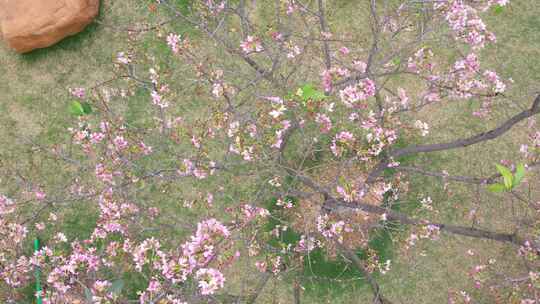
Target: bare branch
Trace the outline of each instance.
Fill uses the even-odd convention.
[[[494,179],[490,177],[486,178],[482,178],[465,176],[453,176],[446,174],[442,172],[437,172],[427,171],[421,168],[408,166],[399,166],[394,169],[399,170],[408,171],[421,174],[426,176],[439,177],[443,179],[443,180],[447,180],[465,183],[474,184],[490,184],[494,183]]]
[[[330,211],[347,212],[347,210],[361,210],[368,213],[380,215],[385,215],[388,220],[396,221],[402,224],[416,226],[433,226],[438,228],[439,230],[458,235],[482,239],[511,243],[520,246],[525,242],[519,238],[516,234],[503,233],[495,232],[487,230],[468,227],[450,225],[446,224],[426,221],[412,218],[402,213],[391,210],[380,206],[368,204],[358,201],[348,203],[340,199],[333,197],[329,191],[316,183],[306,176],[295,175],[301,182],[313,190],[325,196],[326,200],[323,206],[323,210]]]
[[[373,300],[373,304],[391,304],[391,302],[382,296],[379,285],[369,271],[364,267],[363,263],[353,251],[346,247],[342,244],[336,241],[338,248],[342,251],[346,258],[350,260],[356,269],[360,271],[364,276],[370,287],[374,296]]]
[[[247,304],[251,304],[255,303],[257,299],[269,280],[271,276],[269,273],[265,273],[263,277],[256,288],[255,287],[255,292],[249,296],[249,297],[246,301]]]
[[[395,150],[389,152],[386,159],[382,160],[379,164],[372,169],[368,176],[367,181],[368,184],[375,182],[380,175],[387,167],[390,162],[387,160],[391,157],[395,158],[418,153],[424,153],[448,150],[462,148],[486,141],[492,140],[506,133],[514,126],[522,121],[539,113],[540,113],[540,95],[538,95],[533,102],[531,108],[525,110],[514,116],[496,128],[489,131],[478,134],[468,138],[455,140],[451,142],[425,145],[411,146]]]
[[[324,32],[328,32],[328,29],[325,17],[325,12],[323,0],[318,0],[319,12],[318,17],[319,15],[320,26],[322,31]],[[330,54],[329,45],[327,40],[323,39],[324,56],[325,60],[325,65],[328,70],[331,68],[331,59]]]
[[[540,95],[538,95],[534,101],[530,109],[525,110],[511,118],[498,127],[489,131],[481,133],[471,137],[463,139],[459,139],[451,142],[425,145],[413,146],[395,150],[389,153],[390,156],[397,157],[418,153],[423,153],[447,150],[466,147],[475,144],[494,139],[504,134],[508,131],[515,125],[524,120],[540,112]]]

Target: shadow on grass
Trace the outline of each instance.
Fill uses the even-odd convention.
[[[303,268],[298,274],[302,279],[302,285],[308,294],[315,297],[324,297],[330,295],[342,295],[352,288],[360,288],[366,286],[363,273],[353,267],[340,254],[335,258],[329,258],[323,249],[318,248],[305,255]],[[359,258],[364,261],[368,260],[371,255],[367,252],[375,253],[379,260],[383,262],[392,258],[393,254],[392,231],[397,231],[399,227],[398,223],[388,222],[384,228],[378,228],[371,231],[371,236],[366,249],[357,249],[356,253]],[[280,238],[272,237],[267,244],[272,247],[277,249],[278,252],[285,248],[296,245],[300,239],[300,234],[289,227],[290,228],[280,233]],[[276,205],[277,198],[269,201],[266,206],[272,215],[264,230],[270,232],[280,225],[285,216]],[[287,197],[295,206],[298,201],[295,197]],[[288,258],[285,254],[283,257],[285,263],[288,263]]]

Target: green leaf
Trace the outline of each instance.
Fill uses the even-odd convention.
[[[504,181],[504,185],[505,185],[507,189],[511,189],[513,184],[513,175],[511,171],[506,167],[498,164],[496,164],[497,169],[499,172],[503,177]]]
[[[86,114],[87,115],[92,113],[92,108],[90,104],[86,102],[84,102],[81,104],[84,114]]]
[[[124,286],[124,281],[121,279],[117,279],[119,280],[115,280],[108,289],[108,293],[109,292],[117,296],[119,296]]]
[[[496,14],[500,14],[504,11],[504,7],[500,5],[496,5],[494,8],[495,15]]]
[[[323,92],[319,91],[311,85],[309,84],[304,86],[299,90],[299,91],[301,98],[305,101],[311,100],[315,101],[319,101],[324,99],[327,97],[326,96]]]
[[[506,190],[506,186],[502,184],[493,184],[488,186],[488,190],[495,193],[504,192]]]
[[[70,105],[69,109],[72,114],[76,116],[81,116],[85,114],[85,111],[82,105],[77,101],[73,101]]]
[[[525,175],[525,167],[523,164],[519,164],[516,169],[516,171],[514,175],[512,187],[513,188],[519,185],[523,179]]]
[[[399,66],[401,62],[401,59],[399,57],[395,57],[392,61],[393,64],[397,66]]]

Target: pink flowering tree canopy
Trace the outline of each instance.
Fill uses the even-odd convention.
[[[69,106],[71,126],[54,145],[31,144],[54,165],[55,183],[8,176],[9,191],[0,196],[0,300],[7,304],[37,297],[45,303],[253,303],[269,288],[269,279],[294,288],[293,297],[298,304],[311,282],[325,276],[311,269],[310,261],[318,259],[352,277],[348,284],[365,284],[374,303],[401,303],[388,295],[378,278],[392,274],[393,259],[424,242],[439,242],[446,236],[503,247],[515,261],[514,267],[503,267],[489,257],[479,261],[465,278],[468,287],[448,287],[448,303],[476,303],[475,295],[491,303],[511,297],[510,303],[538,303],[540,246],[536,168],[540,160],[540,130],[536,122],[540,107],[540,95],[516,95],[513,81],[500,73],[484,52],[498,43],[484,16],[511,6],[508,0],[359,1],[356,21],[344,26],[339,23],[339,1],[309,0],[244,1],[194,0],[187,5],[165,0],[152,2],[152,8],[162,21],[139,30],[126,29],[130,47],[117,52],[111,65],[112,77],[89,87],[68,89],[73,101]],[[451,167],[429,167],[430,160],[449,151],[463,151],[500,140],[518,128],[522,131],[520,150],[509,152],[515,157],[490,165],[491,173],[483,177],[472,171],[453,176]],[[425,180],[440,184],[439,191],[449,194],[456,184],[490,196],[507,210],[503,218],[485,218],[480,225],[472,210],[459,209],[460,218],[469,210],[467,219],[445,216],[444,203],[430,197]],[[448,110],[456,124],[468,118],[483,126],[452,137],[440,137],[441,128],[430,115],[438,109],[452,109],[461,104],[470,104],[469,112]],[[392,237],[393,258],[374,244]],[[29,293],[38,274],[43,290]],[[35,253],[30,246],[36,237],[43,241]],[[505,117],[495,115],[500,108],[506,109]],[[74,225],[85,227],[75,234]]]

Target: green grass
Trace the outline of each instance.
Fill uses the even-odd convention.
[[[21,190],[11,177],[15,171],[35,179],[44,186],[61,189],[68,179],[76,174],[74,167],[59,164],[28,148],[29,139],[45,146],[62,141],[68,149],[69,135],[65,130],[75,123],[67,108],[72,99],[67,91],[69,87],[87,87],[113,77],[111,65],[116,53],[129,47],[125,31],[117,31],[120,27],[157,21],[160,17],[147,10],[148,1],[104,1],[98,21],[77,35],[66,39],[54,46],[25,55],[17,55],[2,45],[0,50],[0,165],[8,163],[0,172],[9,172],[10,177],[0,184],[0,191],[10,194]],[[500,108],[487,123],[470,115],[476,104],[456,103],[444,108],[431,108],[418,114],[434,127],[427,140],[431,142],[446,141],[485,130],[530,103],[530,95],[540,89],[540,8],[534,0],[514,0],[501,14],[487,13],[486,23],[498,36],[498,45],[486,47],[483,52],[489,66],[495,67],[504,77],[516,80],[509,92],[517,102]],[[465,252],[471,248],[480,256],[497,258],[503,268],[512,270],[515,265],[510,261],[514,248],[482,241],[443,235],[439,241],[421,243],[409,251],[398,246],[408,231],[400,228],[393,234],[383,234],[371,244],[384,252],[391,249],[386,257],[392,257],[393,268],[388,274],[376,276],[385,296],[399,303],[446,303],[448,286],[456,290],[469,289],[470,283],[464,279],[469,268],[480,261],[478,257],[469,257]],[[432,219],[468,225],[467,213],[475,207],[483,219],[481,226],[504,231],[511,228],[508,212],[508,202],[504,197],[479,190],[458,184],[451,184],[448,192],[443,189],[439,180],[419,177],[410,185],[413,190],[397,207],[402,211],[418,216],[418,198],[430,195],[440,213],[431,215]],[[499,140],[464,149],[400,160],[434,170],[449,169],[450,174],[484,176],[495,173],[493,163],[503,158],[514,159],[525,132],[516,128]],[[142,199],[151,198],[158,202],[164,212],[171,215],[164,223],[186,222],[205,214],[204,208],[189,210],[180,206],[183,199],[198,197],[187,182],[181,190],[173,184],[143,185],[132,195]],[[335,286],[329,283],[306,285],[305,300],[311,303],[359,303],[368,302],[371,295],[361,280]],[[329,23],[332,28],[347,29],[352,24],[362,29],[350,34],[367,45],[365,21],[368,13],[356,2],[341,0],[330,13]],[[63,212],[63,223],[70,238],[84,238],[91,233],[97,213],[82,201]],[[132,97],[118,106],[128,125],[141,128],[150,122],[144,116],[150,111],[148,90],[138,89]],[[351,279],[358,274],[340,262],[328,262],[323,255],[316,252],[310,258],[313,263],[304,269],[322,277]],[[290,280],[272,280],[257,303],[272,303],[277,289],[280,299],[291,300]],[[168,53],[166,45],[151,35],[143,35],[134,46],[154,54]],[[173,83],[183,88],[181,64],[163,54],[161,69],[170,70]],[[221,197],[225,205],[235,203],[233,199],[249,199],[249,185],[243,185]],[[132,294],[144,283],[137,275],[125,274],[126,292]],[[163,32],[174,31],[198,39],[196,32],[182,24],[174,23],[164,28]],[[178,113],[197,110],[196,97],[178,104]],[[188,229],[175,228],[165,232],[186,235]],[[489,303],[489,299],[478,294],[478,303]],[[230,174],[231,184],[240,179]],[[243,273],[230,281],[241,281]],[[148,160],[147,167],[160,160]],[[178,0],[186,9],[188,1]],[[65,171],[65,176],[49,173]],[[252,263],[243,270],[253,271]],[[214,185],[220,182],[209,180],[208,185]],[[261,16],[272,13],[262,10]],[[303,77],[308,78],[313,75],[306,73]],[[454,54],[445,54],[450,59]]]

